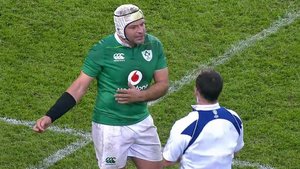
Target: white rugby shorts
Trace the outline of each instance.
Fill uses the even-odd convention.
[[[126,167],[127,157],[134,157],[150,161],[162,161],[161,145],[157,130],[153,122],[151,115],[150,115],[145,119],[137,124],[126,126],[113,126],[100,124],[93,122],[92,125],[92,137],[94,144],[96,155],[98,162],[98,166],[102,169],[114,169]]]

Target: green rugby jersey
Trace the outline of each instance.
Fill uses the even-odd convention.
[[[111,125],[116,125],[121,126],[134,124],[141,121],[146,118],[149,114],[147,106],[147,102],[142,102],[127,104],[118,104],[114,96],[118,88],[128,88],[128,81],[140,90],[145,90],[150,86],[155,71],[167,67],[166,59],[161,42],[154,36],[146,34],[144,43],[133,48],[122,46],[116,39],[114,35],[111,35],[103,39],[93,46],[83,64],[82,71],[86,74],[97,79],[97,83],[98,91],[93,114],[93,121],[97,123]]]

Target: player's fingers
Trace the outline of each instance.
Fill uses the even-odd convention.
[[[38,132],[39,131],[36,125],[36,124],[31,128],[35,131]]]
[[[36,124],[35,124],[32,129],[36,132],[40,133],[44,131]]]
[[[128,82],[128,87],[132,89],[136,88],[135,87],[135,86],[130,83],[132,82]]]
[[[118,103],[123,102],[127,102],[128,100],[128,98],[124,97],[116,97],[115,99]]]
[[[44,130],[45,130],[50,126],[51,122],[50,118],[46,116],[44,116],[40,123],[40,125],[43,131]]]
[[[127,100],[125,101],[116,101],[120,104],[125,104],[129,103]]]
[[[117,94],[116,93],[115,98],[120,99],[124,99],[125,97],[125,99],[129,97],[129,94]]]
[[[45,120],[43,116],[41,119],[37,120],[36,124],[36,128],[40,131],[38,132],[43,132],[45,129]]]
[[[128,93],[128,89],[117,88],[119,89],[116,91],[118,94],[124,94]]]

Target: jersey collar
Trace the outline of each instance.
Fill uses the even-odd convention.
[[[128,44],[123,42],[119,37],[115,31],[114,36],[118,43],[122,45],[123,46],[131,48],[132,47]]]
[[[198,111],[199,110],[212,110],[220,108],[220,107],[219,103],[214,103],[216,104],[204,105],[191,105],[193,109]]]

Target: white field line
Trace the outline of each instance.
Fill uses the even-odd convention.
[[[51,166],[57,162],[61,160],[67,156],[82,148],[91,142],[91,139],[88,139],[84,138],[70,144],[66,147],[63,149],[58,150],[58,151],[47,158],[46,158],[37,165],[32,167],[29,167],[29,169],[45,169]]]
[[[68,128],[60,128],[56,126],[51,126],[46,130],[52,131],[57,133],[61,133],[68,134],[81,137],[79,140],[68,145],[64,148],[59,150],[53,154],[46,158],[38,164],[39,165],[28,167],[31,169],[45,169],[51,166],[62,159],[71,154],[90,143],[92,141],[91,136],[91,134],[86,132],[81,131]],[[34,121],[28,121],[12,119],[10,118],[6,118],[0,117],[0,120],[10,124],[17,125],[21,125],[26,126],[32,128],[35,123]]]
[[[243,40],[235,44],[228,50],[222,55],[216,58],[211,59],[210,61],[205,64],[200,64],[197,69],[190,72],[186,75],[180,80],[173,83],[170,87],[167,95],[155,101],[149,103],[149,107],[160,101],[172,93],[177,91],[181,89],[185,85],[189,83],[196,78],[198,73],[203,69],[209,67],[213,68],[214,67],[223,64],[227,61],[231,59],[231,57],[256,43],[257,42],[264,39],[272,34],[276,33],[279,29],[292,23],[300,16],[300,11],[293,13],[288,13],[282,18],[276,21],[272,24],[270,28],[266,29],[255,35],[245,40]],[[62,129],[53,126],[48,129],[50,130],[61,133],[71,134],[82,137],[84,138],[69,145],[63,149],[58,150],[57,152],[42,161],[38,165],[31,168],[47,168],[51,166],[55,163],[60,160],[91,142],[91,138],[89,133],[79,132],[72,129]],[[29,127],[33,126],[35,122],[22,121],[13,119],[5,118],[0,117],[0,120],[4,121],[11,124],[20,125],[24,125]],[[260,169],[272,169],[272,167],[266,166],[261,165],[256,163],[255,164],[243,161],[234,160],[234,165],[240,166],[244,166],[257,167]]]
[[[265,29],[253,36],[245,40],[240,41],[233,45],[222,55],[215,58],[213,58],[207,62],[199,65],[198,68],[193,70],[189,72],[178,81],[176,81],[170,85],[168,92],[165,96],[157,100],[150,102],[149,103],[150,106],[158,102],[159,102],[172,93],[177,91],[179,90],[185,85],[189,83],[194,80],[202,69],[209,68],[213,68],[219,65],[223,64],[231,59],[237,53],[242,51],[251,46],[257,42],[262,40],[271,35],[271,34],[275,34],[279,29],[285,26],[287,26],[294,22],[295,20],[296,19],[300,17],[300,11],[292,13],[288,13],[280,19],[276,21],[267,29]]]
[[[263,165],[262,165],[258,163],[252,163],[244,161],[234,160],[233,159],[233,164],[234,166],[245,167],[255,167],[259,169],[275,169],[269,166]]]
[[[50,126],[47,130],[53,131],[58,133],[71,134],[69,135],[79,136],[86,139],[91,138],[91,134],[86,132],[72,129],[66,128],[61,128],[54,126]],[[29,121],[19,120],[8,118],[6,118],[0,117],[0,120],[10,124],[19,125],[27,126],[28,127],[32,128],[34,126],[35,122],[36,121]]]

